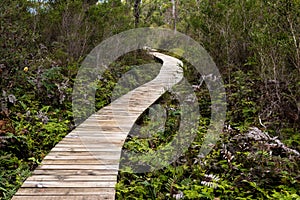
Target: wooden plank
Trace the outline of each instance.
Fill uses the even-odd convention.
[[[116,146],[100,147],[93,147],[85,146],[87,147],[70,148],[61,147],[60,149],[60,147],[56,147],[51,150],[53,152],[85,152],[87,151],[91,152],[90,151],[94,152],[98,151],[99,152],[118,152],[120,151],[120,147]]]
[[[54,147],[57,148],[55,147],[60,148],[82,148],[86,146],[84,145],[88,145],[89,148],[95,147],[96,148],[101,147],[99,148],[104,148],[108,146],[108,145],[115,146],[117,145],[115,144],[109,144],[111,143],[107,144],[103,143],[97,144],[93,143],[95,144],[78,144],[74,143],[73,145],[73,143],[69,144],[63,143],[59,143]]]
[[[77,136],[74,140],[76,139],[77,141],[78,139],[82,141],[84,139],[88,140],[88,139],[92,140],[96,140],[95,143],[99,142],[100,143],[106,142],[108,140],[115,142],[124,140],[124,137],[119,137],[109,136],[105,137],[89,136],[90,135],[84,136],[84,132],[83,134],[79,136],[80,135],[75,135]],[[73,138],[68,138],[68,141],[72,141]]]
[[[109,114],[119,116],[126,116],[124,117],[128,116],[128,109],[124,110],[119,109],[115,108],[111,109],[107,109],[104,107],[103,109],[102,107],[101,113],[104,112],[102,113]],[[131,112],[133,113],[140,114],[140,112]],[[84,124],[83,122],[82,124]]]
[[[82,143],[83,138],[84,139],[89,140],[87,139],[94,140],[96,141],[93,143],[102,143],[108,141],[106,140],[110,140],[114,142],[121,141],[125,139],[125,138],[123,135],[122,137],[117,135],[118,136],[101,136],[101,134],[98,135],[100,136],[94,135],[96,134],[90,135],[84,135],[84,133],[83,133],[79,135],[78,134],[74,135],[71,135],[63,139],[62,143],[71,142],[78,142]]]
[[[92,120],[94,118],[101,120],[113,120],[117,117],[118,119],[122,118],[123,119],[127,119],[127,118],[126,116],[122,116],[108,115],[104,113],[100,113],[102,112],[102,108],[101,110],[97,111],[95,114],[91,115]],[[114,109],[112,108],[111,108],[112,110]]]
[[[87,138],[85,138],[83,142],[83,138],[81,139],[77,138],[73,139],[75,138],[65,138],[60,142],[58,143],[61,144],[86,144],[86,141],[88,141],[89,143],[87,144],[107,144],[107,139],[91,139],[90,140],[89,142]],[[110,144],[119,144],[120,142],[120,140],[114,140],[110,141]]]
[[[83,181],[85,182],[79,181],[66,182],[60,181],[56,181],[58,182],[52,181],[41,181],[43,182],[35,181],[25,181],[22,187],[29,188],[29,187],[34,188],[54,188],[52,187],[59,188],[83,188],[88,188],[92,187],[94,188],[98,187],[103,188],[114,188],[116,183],[116,181],[110,181],[112,182],[106,181]]]
[[[109,156],[111,155],[105,156],[103,155],[102,157],[91,154],[92,155],[73,155],[72,153],[67,155],[67,154],[60,155],[56,155],[52,153],[50,154],[49,154],[45,157],[46,161],[47,159],[54,160],[86,160],[84,159],[88,160],[92,159],[101,161],[108,160],[119,160],[120,158],[120,156]]]
[[[117,181],[117,177],[114,175],[95,175],[97,176],[79,175],[75,176],[69,175],[71,176],[65,175],[56,176],[58,175],[36,175],[31,177],[30,177],[26,180],[31,181],[64,181],[68,182],[73,181],[110,181]]]
[[[75,152],[77,151],[71,152],[67,152],[67,151],[65,152],[51,152],[47,155],[51,156],[55,156],[59,157],[64,156],[93,156],[94,158],[111,159],[119,159],[121,154],[121,152],[117,152],[113,151],[111,152],[105,151],[101,151],[101,155],[99,152],[93,151]],[[99,156],[102,155],[101,157]]]
[[[53,156],[92,156],[99,155],[99,151],[94,151],[90,150],[90,151],[59,151],[61,152],[54,151],[49,153],[48,155]],[[112,158],[116,158],[121,155],[119,154],[122,152],[118,152],[111,150],[113,151],[102,151],[100,152],[104,152],[102,153],[100,153],[106,157],[111,156]]]
[[[97,170],[76,170],[64,169],[66,170],[58,169],[51,169],[53,170],[45,169],[37,169],[33,171],[33,175],[58,175],[56,176],[65,175],[92,175],[90,176],[99,175],[117,175],[118,173],[118,171],[116,170],[107,169]]]
[[[127,134],[120,129],[117,133],[117,131],[111,131],[111,129],[107,130],[102,129],[102,126],[104,126],[96,123],[98,122],[95,122],[90,124],[94,126],[91,126],[79,127],[73,130],[69,135],[78,135],[78,134],[83,132],[90,133],[96,133],[106,135],[124,135]],[[115,126],[124,125],[121,123],[120,123],[113,125]],[[110,125],[105,125],[108,126]]]
[[[113,126],[123,123],[121,124],[125,124],[131,121],[127,120],[127,117],[118,118],[117,116],[113,116],[115,117],[111,120],[103,120],[96,118],[98,117],[93,118],[89,118],[89,120],[84,122],[84,124],[93,123],[95,123],[100,126],[104,125],[108,125]],[[81,128],[81,126],[77,126],[80,128]],[[77,130],[79,129],[74,129]]]
[[[70,164],[52,165],[48,164],[46,165],[41,165],[37,168],[42,169],[60,169],[65,170],[63,169],[68,169],[72,170],[73,169],[78,170],[82,169],[87,170],[92,170],[96,169],[103,170],[118,170],[119,168],[119,166],[117,165],[97,165],[99,164],[91,165],[82,164],[82,165],[77,164],[77,165]]]
[[[91,159],[63,159],[65,158],[57,159],[50,159],[46,158],[48,159],[43,159],[42,163],[43,165],[52,164],[87,164],[85,165],[94,164],[102,165],[109,164],[118,164],[119,162],[119,160],[111,160],[105,159],[107,160]]]
[[[95,126],[96,127],[82,128],[76,129],[76,131],[74,131],[70,134],[68,135],[73,136],[80,136],[80,134],[91,134],[91,135],[95,134],[100,135],[106,137],[114,137],[119,136],[124,137],[128,136],[122,131],[118,132],[106,131],[102,130],[100,126],[99,127]],[[120,123],[118,126],[122,126]],[[125,125],[128,127],[130,126]]]
[[[73,130],[70,134],[76,133],[78,131],[85,131],[94,130],[98,132],[98,133],[107,134],[111,133],[116,134],[125,134],[127,133],[122,130],[121,129],[118,133],[117,131],[101,130],[101,125],[97,124],[97,122],[92,122],[94,123],[90,123],[83,125],[85,126],[81,126]],[[119,123],[121,124],[115,124],[118,125],[123,125],[124,127],[124,124],[126,125],[126,123]]]
[[[117,137],[121,137],[123,138],[127,136],[123,129],[120,128],[123,127],[131,128],[131,126],[126,125],[118,124],[118,128],[122,131],[119,132],[107,131],[103,129],[99,126],[100,127],[95,127],[88,129],[90,128],[86,128],[85,131],[82,127],[81,129],[83,130],[78,129],[76,132],[71,133],[69,137],[78,137],[86,135],[94,135],[100,137],[98,136],[109,137],[113,137],[111,138]],[[133,122],[132,125],[134,124]]]
[[[123,131],[118,127],[114,127],[107,125],[99,125],[99,130],[101,127],[101,131],[102,131],[112,132],[119,133]],[[91,124],[98,125],[97,122],[91,122]]]
[[[90,187],[92,188],[20,188],[20,189],[17,194],[17,195],[24,196],[30,195],[41,196],[51,196],[66,195],[71,196],[82,195],[86,196],[87,195],[104,195],[111,194],[115,192],[115,189],[113,188],[94,188]]]
[[[15,196],[11,199],[14,200],[64,200],[68,199],[77,200],[110,200],[114,199],[115,194],[112,194],[108,195],[104,194],[106,195],[100,195],[82,196],[47,196]],[[113,195],[113,197],[111,196]]]

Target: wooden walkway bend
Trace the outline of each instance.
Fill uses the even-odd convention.
[[[133,90],[117,99],[91,116],[59,142],[43,160],[41,164],[33,172],[32,176],[27,179],[12,199],[14,200],[25,199],[35,200],[56,199],[85,200],[108,199],[115,199],[115,185],[117,182],[117,178],[122,147],[130,130],[139,116],[161,96],[167,89],[180,81],[183,77],[182,68],[179,66],[183,63],[175,58],[156,52],[149,52],[164,62],[157,77],[151,81]]]

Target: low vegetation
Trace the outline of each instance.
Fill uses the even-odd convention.
[[[254,0],[241,1],[233,0],[177,0],[129,1],[111,0],[96,4],[97,1],[65,0],[40,1],[16,0],[0,2],[0,87],[0,199],[10,199],[24,181],[52,148],[69,132],[74,128],[72,109],[72,90],[78,69],[85,56],[99,43],[110,36],[135,27],[163,27],[179,31],[191,37],[204,47],[212,57],[219,69],[225,84],[227,100],[227,116],[221,138],[206,157],[201,157],[200,150],[204,136],[210,123],[210,97],[203,78],[190,63],[184,61],[184,52],[173,54],[166,52],[183,60],[185,77],[194,88],[198,100],[201,117],[195,139],[187,151],[167,167],[150,172],[134,174],[130,169],[119,172],[116,199],[287,199],[296,200],[300,199],[300,67],[300,2],[280,0],[276,1]],[[156,103],[157,107],[152,107],[142,115],[123,147],[131,151],[140,152],[152,151],[171,141],[178,131],[181,110],[176,99],[172,93],[166,93]],[[96,105],[97,110],[111,102],[111,95],[122,95],[124,91],[118,87],[122,81],[126,80],[130,89],[142,84],[141,80],[150,80],[157,72],[155,61],[142,50],[126,54],[113,63],[97,82]],[[151,109],[155,109],[165,117],[165,127],[151,117]],[[152,62],[153,74],[144,73],[144,66]],[[138,138],[134,132],[138,130],[141,135],[151,133],[152,138]],[[124,79],[126,73],[135,73],[134,79]]]

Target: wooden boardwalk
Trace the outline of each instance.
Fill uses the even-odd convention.
[[[138,117],[162,95],[167,89],[180,81],[183,77],[182,68],[178,65],[182,65],[181,61],[175,58],[156,52],[149,52],[164,62],[159,74],[155,79],[131,91],[100,110],[91,116],[59,142],[43,160],[41,164],[33,172],[32,176],[27,179],[12,199],[14,200],[25,199],[35,200],[56,199],[86,200],[105,199],[115,199],[115,186],[117,179],[120,157],[123,144],[128,134]]]

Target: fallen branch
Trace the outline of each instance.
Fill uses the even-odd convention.
[[[292,149],[288,147],[279,140],[277,136],[275,137],[270,137],[268,133],[262,131],[256,127],[251,127],[249,131],[245,134],[243,135],[239,134],[232,138],[237,140],[242,139],[248,139],[258,141],[265,141],[264,145],[267,146],[267,149],[276,149],[280,148],[284,150],[285,152],[295,154],[296,156],[300,156],[300,153],[296,150]]]

